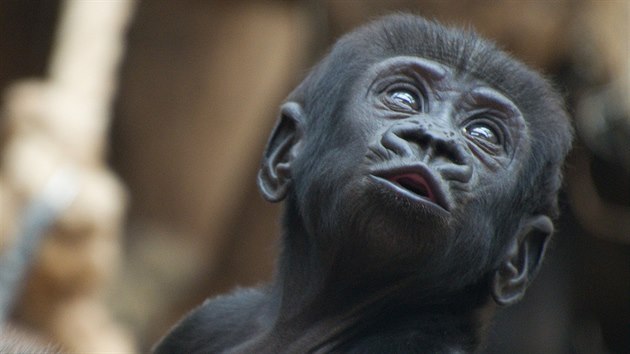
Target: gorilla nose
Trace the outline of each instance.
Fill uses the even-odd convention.
[[[468,182],[472,176],[472,165],[469,153],[460,135],[451,128],[443,125],[430,122],[422,122],[415,120],[409,120],[392,126],[386,131],[381,140],[383,146],[402,157],[422,160],[437,165],[445,178],[452,179],[463,182]]]

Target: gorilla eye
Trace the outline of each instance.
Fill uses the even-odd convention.
[[[468,125],[463,129],[466,134],[477,141],[485,145],[498,146],[502,145],[502,135],[500,131],[494,124],[488,123],[481,121],[482,122],[477,121],[472,123]]]
[[[390,104],[392,109],[400,110],[401,109],[405,110],[418,111],[422,108],[418,96],[414,93],[408,90],[403,89],[391,90],[393,91],[388,92],[388,100]]]

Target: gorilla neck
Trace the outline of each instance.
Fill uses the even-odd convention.
[[[368,264],[361,264],[362,257],[353,257],[356,253],[348,255],[339,250],[336,256],[330,256],[330,250],[318,252],[313,245],[313,235],[309,235],[297,217],[287,216],[285,224],[284,247],[280,260],[279,269],[272,287],[272,299],[276,299],[272,307],[271,317],[275,319],[275,330],[290,333],[279,336],[285,338],[320,338],[324,342],[334,339],[335,345],[358,338],[366,338],[393,333],[413,333],[419,341],[434,341],[451,347],[474,348],[479,344],[483,326],[481,314],[489,302],[484,281],[456,291],[442,291],[429,287],[412,274],[402,274],[380,267],[372,267]],[[338,239],[348,235],[331,235]]]

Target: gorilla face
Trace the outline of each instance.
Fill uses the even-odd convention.
[[[328,241],[346,243],[348,248],[360,248],[362,253],[408,261],[415,265],[426,262],[441,273],[489,266],[478,262],[486,261],[500,224],[515,224],[515,220],[502,220],[512,216],[507,209],[523,159],[528,150],[525,121],[516,105],[508,98],[483,82],[469,77],[460,77],[449,67],[433,61],[414,57],[394,57],[376,64],[356,81],[343,111],[329,121],[318,122],[315,132],[307,132],[303,152],[296,164],[295,188],[308,227],[316,234],[345,238]],[[467,262],[453,262],[452,256],[462,257]]]

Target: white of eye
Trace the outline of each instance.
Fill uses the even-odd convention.
[[[390,98],[394,103],[412,110],[419,110],[419,105],[418,101],[416,97],[413,93],[403,90],[394,91],[389,94]]]
[[[500,135],[498,134],[492,126],[479,122],[475,122],[465,127],[464,130],[468,135],[475,139],[485,141],[494,145],[500,145],[501,143]]]

